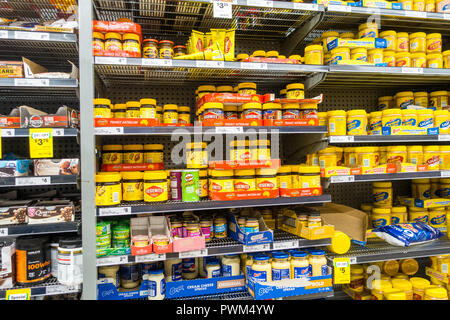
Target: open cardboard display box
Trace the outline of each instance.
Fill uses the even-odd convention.
[[[234,214],[228,212],[229,233],[230,237],[239,242],[245,245],[255,245],[269,243],[273,243],[274,238],[273,231],[269,229],[265,222],[260,213],[254,212],[248,217],[254,217],[258,219],[259,225],[259,232],[245,233],[239,226],[236,218]]]
[[[293,210],[289,209],[284,209],[283,212],[284,217],[283,222],[280,228],[285,231],[303,238],[311,240],[323,239],[332,237],[334,233],[334,226],[325,223],[323,217],[321,217],[322,221],[322,226],[320,227],[308,228],[310,227],[303,227],[297,218],[297,214]]]
[[[130,223],[131,245],[131,255],[144,255],[154,253],[167,253],[173,251],[173,240],[170,233],[166,218],[163,216],[151,216],[145,217],[131,218]],[[149,238],[149,245],[142,247],[136,247],[133,241],[133,236],[137,235],[147,235]],[[169,241],[168,245],[155,245],[153,238],[154,235],[164,235],[168,237]]]
[[[178,238],[170,237],[172,238],[173,248],[173,252],[182,252],[196,250],[204,249],[206,246],[205,236],[202,232],[200,227],[200,236],[182,238]],[[169,228],[169,230],[172,230],[170,223],[170,216],[166,216],[166,222]],[[199,220],[198,216],[193,214],[192,215],[198,222]]]

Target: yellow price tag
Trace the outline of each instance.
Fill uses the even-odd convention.
[[[46,129],[41,128],[37,129],[29,129],[29,140],[30,158],[53,158],[53,138],[52,129]]]
[[[350,263],[349,258],[334,258],[333,263],[334,268],[333,272],[334,276],[334,284],[346,284],[350,283]]]
[[[31,294],[31,288],[23,288],[21,289],[6,290],[6,300],[30,300]]]

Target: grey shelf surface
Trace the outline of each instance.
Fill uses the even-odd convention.
[[[331,144],[338,144],[361,143],[394,143],[402,143],[431,142],[446,142],[450,141],[450,135],[363,135],[359,136],[330,136],[325,139]]]
[[[66,294],[77,293],[81,291],[81,286],[71,287],[58,283],[57,278],[51,277],[43,283],[27,286],[19,285],[15,285],[14,287],[6,289],[0,289],[0,300],[5,300],[6,296],[6,291],[9,290],[20,289],[29,287],[31,292],[31,297],[43,296],[56,295]]]
[[[440,171],[426,171],[422,172],[413,172],[397,173],[375,174],[356,175],[342,176],[333,176],[324,180],[330,183],[342,183],[361,182],[382,181],[403,180],[418,179],[437,178],[448,177],[449,175]]]
[[[29,137],[29,128],[5,129],[1,128],[1,137],[4,138],[12,138]],[[79,133],[79,130],[74,128],[53,128],[52,130],[54,138],[59,137],[77,137]]]
[[[45,234],[64,233],[77,232],[79,231],[80,221],[76,221],[72,222],[51,223],[43,224],[33,224],[11,225],[0,225],[0,236],[17,236],[30,235]]]
[[[41,186],[64,185],[72,184],[76,184],[78,179],[78,175],[57,175],[53,176],[40,176],[34,177],[36,176],[16,177],[0,177],[0,187],[18,187]]]

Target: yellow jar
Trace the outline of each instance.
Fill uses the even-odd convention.
[[[241,169],[239,170],[235,170],[234,175],[234,191],[255,191],[256,189],[255,169]]]
[[[292,188],[295,189],[301,188],[300,187],[300,178],[299,173],[298,175],[300,165],[291,165],[291,170],[292,176],[291,174],[292,180]]]
[[[378,110],[381,111],[395,107],[394,97],[392,96],[383,96],[378,98]]]
[[[411,54],[408,52],[397,52],[396,55],[396,62],[395,66],[398,67],[411,67]]]
[[[355,165],[357,164],[357,160],[356,147],[351,147],[347,149],[349,149],[348,158],[348,165]]]
[[[144,174],[144,202],[160,202],[168,200],[168,188],[167,175],[165,171],[161,170],[154,171],[146,171]]]
[[[428,54],[427,57],[427,67],[430,68],[443,68],[443,58],[442,54],[438,53],[434,54]]]
[[[368,50],[368,59],[367,59],[369,63],[379,64],[383,63],[383,49],[372,49]]]
[[[364,23],[359,26],[359,38],[378,38],[378,31],[379,27],[377,23]]]
[[[286,86],[286,98],[289,99],[304,99],[304,85],[300,83],[291,83]]]
[[[123,146],[121,145],[103,145],[102,150],[102,164],[122,164],[123,162]]]
[[[327,48],[328,43],[329,43],[339,37],[339,33],[334,31],[323,32],[320,38],[321,40],[321,42],[324,48],[324,51],[326,52],[328,51]]]
[[[415,109],[403,109],[401,110],[402,116],[402,126],[417,126],[417,114]]]
[[[137,171],[132,171],[130,172],[121,172],[122,178],[122,197],[123,201],[144,201],[144,185],[143,181],[144,173]]]
[[[422,165],[423,163],[423,147],[421,146],[407,146],[407,153],[408,151],[407,158],[407,163],[411,163],[417,165]]]
[[[450,68],[450,50],[449,50],[442,52],[443,58],[443,67],[446,68]]]
[[[186,106],[179,106],[178,109],[178,124],[189,124],[191,123],[190,114],[190,107]]]
[[[448,300],[448,294],[446,289],[442,288],[426,288],[425,291],[423,300]]]
[[[132,144],[128,145],[124,145],[123,150],[124,154],[123,155],[123,163],[126,164],[139,164],[144,162],[143,159],[144,159],[143,154],[143,145],[141,144]]]
[[[279,187],[284,189],[288,189],[292,188],[293,175],[295,175],[298,173],[292,173],[291,168],[291,166],[285,165],[286,166],[281,166],[278,170],[277,174],[277,178]]]
[[[387,163],[394,163],[398,162],[402,163],[406,163],[407,155],[407,150],[406,146],[391,146],[387,147]]]
[[[96,191],[95,198],[96,206],[111,206],[120,204],[122,199],[121,175],[120,173],[100,172],[95,176],[96,187]]]
[[[111,101],[108,99],[94,99],[93,104],[94,102],[94,118],[112,118],[111,105]]]
[[[423,200],[432,198],[431,197],[431,184],[430,179],[415,179],[417,180],[413,180],[413,186],[416,190],[416,197]]]
[[[158,123],[163,123],[163,118],[162,107],[158,106],[156,108],[156,119],[160,122]]]
[[[307,157],[307,164],[311,166],[318,166],[319,164],[319,157],[317,153],[313,153],[315,154],[308,154]]]
[[[345,47],[339,47],[341,48],[336,48],[331,50],[331,64],[337,64],[338,61],[345,60],[349,60],[350,58],[350,49]]]
[[[446,212],[445,207],[438,207],[436,208],[430,208],[429,211],[429,225],[433,227],[438,229],[443,232],[446,232],[447,230]]]
[[[132,33],[125,33],[123,36],[123,50],[139,54],[140,57],[141,51],[140,35]]]
[[[211,170],[210,172],[209,187],[209,191],[212,192],[231,192],[235,191],[234,186],[234,174],[233,170]]]
[[[418,32],[410,34],[409,39],[410,37],[410,53],[423,52],[427,51],[426,50],[426,33],[422,32]]]
[[[379,147],[379,164],[382,165],[387,163],[387,147]]]
[[[405,91],[403,92],[398,92],[395,97],[396,97],[396,104],[397,108],[405,109],[408,106],[414,103],[414,93],[411,91]]]
[[[375,112],[371,112],[369,116],[369,130],[370,130],[369,134],[374,135],[381,135],[382,123],[382,113],[381,111],[377,111]]]
[[[397,206],[391,208],[391,224],[405,223],[407,220],[407,208],[404,206]]]
[[[410,222],[419,222],[428,223],[429,214],[427,209],[411,207],[409,209],[408,218]]]
[[[323,65],[324,55],[323,51],[324,51],[322,46],[320,45],[310,45],[305,48],[305,64],[314,65]]]
[[[277,173],[277,169],[264,169],[260,168],[262,169],[256,169],[256,189],[259,190],[263,191],[274,190],[278,189]]]
[[[346,125],[346,112],[343,110],[336,110],[332,111],[328,111],[327,113],[328,119],[328,131],[330,136],[341,135],[346,135],[347,130]]]
[[[197,95],[198,99],[202,98],[205,95],[211,93],[215,93],[216,91],[216,87],[212,85],[202,85],[204,86],[199,86],[197,90]]]
[[[361,110],[351,110],[347,112],[347,135],[367,135],[367,114],[365,110],[359,109]]]
[[[413,300],[413,290],[411,282],[408,281],[410,280],[398,279],[394,279],[392,280],[391,280],[393,288],[395,288],[405,292],[406,296],[406,300]]]
[[[319,122],[319,126],[328,126],[327,113],[328,112],[318,112],[317,114]]]
[[[402,122],[402,120],[401,109],[386,109],[382,111],[382,126],[384,127],[388,127],[401,126]]]
[[[372,296],[372,300],[384,300],[384,292],[390,289],[392,289],[392,285],[390,281],[386,280],[374,280],[371,285],[372,287],[371,292]]]
[[[253,152],[251,152],[251,151],[248,140],[236,140],[230,142],[230,160],[233,161],[240,161],[257,160],[257,150],[255,147]]]
[[[424,146],[424,163],[428,165],[428,169],[431,170],[439,170],[440,155],[439,146]]]
[[[418,110],[417,111],[417,124],[419,128],[426,128],[424,129],[432,128],[434,127],[434,123],[433,110],[429,109],[420,109]]]
[[[409,50],[409,37],[408,33],[404,32],[399,32],[398,34],[397,32],[397,37],[396,52],[408,52]]]
[[[115,104],[112,111],[113,111],[113,118],[126,118],[126,104]]]
[[[430,98],[429,103],[429,107],[438,110],[446,109],[448,105],[448,92],[446,91],[434,91],[436,92],[431,92],[429,96]]]
[[[320,168],[324,168],[337,166],[337,162],[338,160],[336,152],[336,149],[333,147],[328,147],[324,149],[323,149],[318,152],[319,156],[319,162]]]
[[[362,293],[364,290],[364,270],[362,266],[358,265],[351,265],[350,270],[350,278],[349,289],[355,292]]]
[[[350,55],[351,60],[355,60],[367,62],[367,49],[365,48],[356,48],[351,50]]]
[[[129,101],[127,102],[126,103],[126,118],[140,118],[140,110],[141,104],[137,101]]]
[[[355,39],[355,34],[351,32],[343,32],[345,33],[340,33],[339,36],[340,39],[347,39],[352,40],[350,39]]]
[[[320,167],[318,166],[308,166],[300,165],[298,171],[299,174],[300,188],[317,188],[321,187],[320,178]]]
[[[396,63],[396,52],[392,50],[384,50],[383,53],[383,63],[387,63],[385,64],[389,67],[395,67]]]
[[[155,119],[156,117],[156,100],[154,99],[142,99],[138,102],[140,103],[140,118],[146,118]]]
[[[371,220],[372,226],[373,228],[390,225],[391,223],[391,209],[389,208],[373,208],[372,211]]]
[[[208,170],[204,169],[203,170],[199,170],[200,190],[200,198],[204,199],[208,197],[209,180],[208,179]]]
[[[442,170],[450,170],[450,146],[446,146],[442,145],[440,147],[439,145],[440,153],[440,162],[439,169]]]
[[[163,152],[164,146],[161,144],[145,144],[144,147],[144,163],[164,163],[163,156]]]
[[[381,32],[379,36],[387,41],[387,48],[384,50],[396,50],[396,44],[397,36],[397,32],[393,30],[389,30]]]
[[[415,11],[419,11],[424,12],[425,10],[425,0],[413,0],[413,10]]]
[[[195,142],[186,144],[186,164],[187,168],[192,169],[208,168],[208,161],[207,144],[204,142]]]
[[[256,156],[256,160],[270,160],[271,158],[270,140],[250,140],[250,149],[252,156],[251,154],[251,159],[254,159]],[[258,151],[255,155],[253,150],[254,150]]]
[[[422,300],[424,299],[424,295],[425,289],[426,288],[430,286],[430,282],[426,279],[419,277],[412,277],[408,280],[411,282],[413,289],[413,300]]]
[[[374,182],[373,185],[373,203],[374,207],[379,207],[377,208],[384,207],[388,207],[388,208],[392,207],[392,183],[390,182]],[[390,222],[390,217],[389,220]]]
[[[426,108],[428,107],[428,93],[426,92],[415,92],[414,95],[414,104],[418,106],[420,106]]]
[[[375,147],[358,147],[354,149],[357,156],[357,160],[356,164],[363,167],[373,167],[377,165],[378,159],[379,158]]]
[[[178,122],[178,106],[174,104],[167,104],[163,106],[163,123],[166,124],[177,124]]]
[[[400,0],[399,2],[403,3],[402,4],[402,9],[405,10],[413,10],[413,0]]]
[[[427,34],[426,39],[426,52],[427,54],[434,53],[441,53],[442,49],[442,37],[440,33],[430,33],[432,34]]]
[[[440,198],[439,193],[440,195],[440,187],[439,180],[441,179],[435,178],[434,179],[430,179],[430,194],[431,198],[437,199],[435,198]],[[440,147],[441,153],[441,162],[442,160],[442,151]],[[449,150],[450,152],[450,149]]]
[[[450,114],[448,110],[436,110],[434,113],[434,126],[439,128],[439,134],[449,134],[450,129],[449,124],[450,126]]]
[[[425,5],[425,11],[428,12],[434,12],[436,11],[435,0],[426,0]]]
[[[411,63],[411,67],[420,68],[426,68],[427,66],[427,55],[423,52],[416,52],[418,53],[413,53],[410,55]]]

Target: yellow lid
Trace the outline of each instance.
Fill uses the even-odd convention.
[[[392,207],[391,210],[392,213],[406,213],[407,211],[407,210],[406,206],[394,206],[396,207]]]
[[[406,293],[403,291],[390,291],[392,292],[387,292],[385,295],[385,299],[388,300],[406,300]]]
[[[254,57],[266,57],[266,52],[263,50],[256,50],[258,51],[254,51],[252,55]]]
[[[327,112],[318,112],[317,114],[318,118],[327,118]]]
[[[403,279],[392,279],[391,281],[393,287],[401,290],[406,291],[412,290],[412,285],[410,281]]]
[[[321,37],[322,39],[330,37],[339,37],[339,33],[335,31],[329,31],[322,33]]]
[[[398,32],[397,34],[397,38],[409,38],[409,34],[406,32]]]
[[[387,289],[391,289],[392,287],[392,285],[390,281],[381,279],[377,279],[372,281],[372,288],[379,291],[383,292]]]
[[[315,173],[319,174],[320,172],[320,166],[305,166],[301,165],[299,168],[298,172],[301,174],[311,173]]]
[[[369,117],[374,118],[382,117],[382,112],[380,111],[374,111],[376,112],[371,112],[369,115]]]
[[[318,107],[317,103],[304,103],[300,104],[300,110],[307,110],[314,109],[318,109]]]
[[[122,173],[121,171],[122,179],[125,180],[142,180],[144,176],[144,173],[139,171],[123,171]]]
[[[247,140],[235,140],[230,142],[230,146],[234,147],[238,147],[249,146],[249,141]]]
[[[443,96],[448,95],[448,92],[446,91],[435,91],[430,93],[430,97],[440,96],[445,95]]]
[[[368,54],[367,53],[367,49],[365,48],[355,48],[351,50],[351,54],[362,53]]]
[[[418,112],[414,109],[402,109],[401,111],[402,115],[416,115],[417,113]]]
[[[187,143],[186,146],[187,149],[203,149],[207,147],[207,146],[206,142],[194,142],[190,143]]]
[[[277,57],[278,59],[279,52],[277,51],[267,51],[266,56],[267,57]]]
[[[199,177],[207,177],[208,175],[208,170],[206,169],[201,169],[203,170],[199,170]]]
[[[445,207],[441,206],[443,207],[439,207],[429,208],[430,211],[444,211],[446,210]]]
[[[216,91],[216,87],[212,85],[201,85],[203,86],[199,86],[197,90],[198,90],[199,94],[201,92],[214,92]]]
[[[103,145],[102,150],[105,151],[121,151],[123,150],[123,146],[121,145]]]
[[[175,104],[165,104],[163,107],[163,111],[178,111],[178,106]]]
[[[328,111],[327,113],[328,117],[339,116],[346,116],[346,111],[342,110],[335,110],[331,111]]]
[[[298,61],[302,60],[301,56],[299,55],[297,55],[293,54],[295,55],[291,55],[287,58],[290,59],[291,59],[300,60]]]
[[[304,85],[301,83],[291,83],[286,86],[286,90],[288,90],[299,89],[304,90]]]
[[[123,41],[128,40],[135,40],[140,42],[140,36],[136,34],[132,33],[127,33],[123,35]]]
[[[353,110],[350,110],[347,112],[347,116],[351,116],[360,115],[366,116],[367,114],[365,110],[361,109],[357,109]]]
[[[428,56],[424,53],[422,52],[418,52],[416,53],[411,53],[411,57],[412,59],[421,58],[425,58]],[[414,93],[414,96],[416,96],[416,93]]]
[[[281,59],[286,59],[286,56],[282,55],[279,55],[278,58]]]
[[[130,101],[126,102],[126,107],[129,108],[139,108],[141,106],[140,102],[136,101]]]
[[[423,149],[424,152],[438,152],[439,150],[439,146],[435,145],[437,146],[424,146]]]
[[[145,171],[144,176],[144,180],[160,180],[167,179],[167,175],[166,171],[162,170],[156,170],[154,171]]]
[[[255,176],[255,169],[238,169],[240,170],[235,170],[234,173],[235,176]]]
[[[204,109],[223,109],[223,104],[219,102],[208,102],[203,105]]]
[[[450,146],[445,146],[441,145],[440,147],[440,151],[443,152],[450,152]]]
[[[359,265],[355,264],[357,265],[352,265],[350,266],[350,270],[351,274],[362,274],[364,273],[364,269],[362,265]]]
[[[392,182],[373,182],[373,187],[378,188],[391,188],[392,186]]]
[[[98,98],[93,100],[95,106],[96,105],[111,105],[111,100],[107,99]]]
[[[411,53],[407,52],[397,52],[395,55],[396,58],[409,57],[411,56]],[[412,91],[411,94],[412,96]]]
[[[427,34],[426,37],[427,39],[440,38],[442,37],[440,33],[430,33],[432,34]]]
[[[121,34],[113,32],[110,32],[105,34],[105,39],[109,39],[109,38],[122,40]]]
[[[442,115],[446,116],[450,116],[448,115],[450,114],[448,110],[437,110],[435,111],[434,112],[434,116]]]
[[[378,24],[376,23],[372,23],[368,22],[368,23],[361,24],[358,29],[361,31],[362,30],[368,28],[374,28],[378,29]]]
[[[335,147],[329,146],[331,147],[328,147],[318,151],[319,154],[332,153],[336,153],[337,151]]]
[[[186,106],[179,106],[178,108],[178,112],[190,112],[190,107]]]
[[[249,56],[248,54],[242,53],[243,54],[239,54],[236,56],[236,60],[243,60],[248,58]]]
[[[414,97],[428,97],[428,93],[426,92],[414,92]]]
[[[210,172],[210,176],[213,177],[233,177],[234,175],[234,174],[233,170],[211,170]]]
[[[450,55],[450,50],[447,50],[441,53],[443,54],[441,55],[445,56]]]
[[[282,108],[285,109],[300,109],[300,108],[299,104],[293,103],[285,103],[287,104],[283,104]]]
[[[407,150],[406,146],[388,146],[387,148],[387,152],[406,152]]]
[[[414,32],[416,33],[411,33],[409,37],[411,38],[409,39],[418,38],[416,37],[421,37],[425,38],[426,37],[426,33],[422,32]]]
[[[252,139],[249,141],[249,145],[251,146],[255,146],[262,147],[270,146],[270,140],[258,140]]]
[[[335,48],[330,51],[331,55],[347,52],[350,53],[350,49],[345,47],[337,47],[339,48]]]
[[[397,34],[397,32],[393,30],[388,30],[381,32],[379,35],[380,38],[382,38],[386,36],[396,36]]]
[[[260,175],[264,176],[266,175],[270,176],[278,174],[277,173],[277,169],[267,168],[258,168],[260,169],[256,169],[256,175]]]
[[[393,108],[392,109],[388,109],[382,110],[382,116],[397,115],[401,115],[401,109]]]
[[[291,166],[287,165],[285,165],[278,168],[278,174],[283,173],[291,173],[292,169],[291,171]]]
[[[409,280],[409,276],[403,273],[399,273],[395,275],[391,278],[395,279],[398,279]]]
[[[281,110],[281,104],[277,103],[267,103],[263,104],[263,110],[272,109],[277,109]]]
[[[141,99],[140,102],[141,105],[152,105],[156,106],[156,100],[154,99],[148,98],[150,99]]]
[[[427,54],[426,57],[428,59],[435,59],[439,58],[442,59],[443,57],[441,53],[433,53],[431,54]]]
[[[368,53],[369,55],[374,54],[383,54],[383,49],[371,49],[367,51],[369,52]]]
[[[376,207],[372,208],[372,213],[375,214],[391,214],[391,209],[389,208],[374,208]]]
[[[290,168],[291,166],[291,171],[294,172],[298,172],[300,165],[291,165]]]
[[[319,45],[310,45],[305,47],[305,53],[311,51],[317,51],[315,50],[323,51],[323,46]]]
[[[101,173],[96,174],[95,178],[95,182],[103,183],[114,182],[120,182],[122,177],[120,173],[101,172]]]
[[[233,93],[234,90],[232,86],[222,85],[224,86],[219,86],[216,88],[216,92],[220,93],[224,92],[228,92]]]
[[[394,97],[392,96],[381,96],[383,97],[379,97],[378,100],[379,101],[390,101],[394,99]]]
[[[423,146],[407,146],[408,153],[409,152],[423,152]]]
[[[357,153],[373,153],[377,151],[378,150],[374,147],[355,147],[355,150],[353,150]]]
[[[257,87],[256,83],[253,83],[248,82],[244,83],[239,83],[238,85],[238,89],[244,88],[248,89],[247,88],[255,89],[255,91]]]
[[[444,299],[448,298],[447,290],[443,288],[439,287],[440,288],[426,288],[425,291],[425,296],[427,296],[431,298],[440,299]]]
[[[124,145],[123,150],[126,151],[138,151],[143,150],[143,145],[141,144],[127,144],[129,145]]]
[[[104,34],[100,32],[93,32],[92,37],[95,38],[96,38],[104,40]]]
[[[122,109],[122,110],[126,109],[126,104],[116,104],[113,106],[113,110],[118,110]]]
[[[334,253],[339,254],[345,254],[349,250],[351,245],[351,241],[349,237],[344,233],[339,231],[335,231],[331,239],[331,244],[327,248]]]
[[[354,33],[350,32],[343,32],[345,33],[340,33],[339,36],[339,38],[344,39],[354,39],[355,37]]]
[[[145,144],[144,146],[144,150],[157,150],[162,151],[164,149],[164,145],[162,144]]]
[[[286,95],[286,91],[287,91],[285,88],[280,90],[280,95]]]
[[[369,203],[362,203],[360,208],[361,208],[362,211],[371,211],[373,207],[373,205]]]
[[[262,109],[262,107],[261,103],[255,102],[248,102],[250,103],[246,103],[242,105],[242,109],[244,110],[249,109]]]

